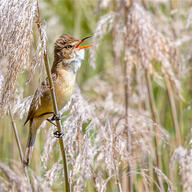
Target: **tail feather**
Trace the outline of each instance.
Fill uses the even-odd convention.
[[[33,148],[35,142],[37,130],[35,129],[33,129],[30,127],[28,139],[26,148],[23,161],[24,166],[28,166],[29,164],[30,159],[32,154]]]

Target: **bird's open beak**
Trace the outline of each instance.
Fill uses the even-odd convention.
[[[90,44],[86,45],[80,46],[85,40],[92,37],[93,36],[89,36],[87,37],[86,37],[80,40],[80,42],[74,47],[77,49],[82,49],[93,46],[93,45]]]

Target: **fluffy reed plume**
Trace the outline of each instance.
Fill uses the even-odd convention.
[[[130,55],[131,55],[133,59],[131,62],[132,64],[134,62],[141,65],[151,73],[158,77],[158,71],[156,71],[153,65],[153,58],[154,60],[161,62],[157,64],[161,66],[161,72],[165,75],[167,75],[172,84],[177,95],[181,96],[181,87],[178,74],[180,73],[179,68],[180,70],[179,63],[179,57],[178,52],[176,48],[173,43],[166,38],[153,27],[150,16],[139,4],[133,3],[129,11],[128,18],[128,33],[126,38],[127,42],[128,40],[129,50],[126,50],[127,58],[128,60]]]
[[[132,154],[128,154],[126,150],[126,138],[124,132],[124,109],[120,94],[124,92],[116,90],[114,94],[108,90],[115,88],[114,84],[110,85],[107,81],[103,81],[99,78],[96,80],[94,79],[90,81],[96,82],[94,88],[95,95],[89,96],[89,98],[94,101],[88,103],[81,94],[80,90],[77,87],[72,97],[68,104],[63,111],[70,110],[68,115],[63,123],[64,131],[64,139],[68,156],[68,158],[70,181],[75,191],[83,191],[85,190],[84,186],[87,179],[92,178],[98,191],[106,191],[107,183],[111,180],[115,180],[120,190],[121,188],[120,177],[119,173],[121,162],[129,157],[136,165],[136,162],[145,163],[145,158],[149,155],[154,159],[153,138],[155,134],[153,127],[154,122],[150,119],[149,114],[145,111],[138,111],[134,109],[130,109],[129,120],[130,118],[130,126],[132,137],[132,145],[133,147]],[[48,132],[46,140],[44,144],[44,149],[41,156],[46,172],[46,179],[50,176],[47,182],[51,185],[61,172],[60,162],[61,157],[57,163],[53,165],[51,169],[47,170],[47,165],[48,161],[52,156],[55,146],[54,144],[56,140],[52,135],[53,128],[50,128]],[[163,142],[167,136],[166,131],[159,127],[160,131],[159,137]],[[88,85],[93,83],[88,82],[85,87],[90,90]],[[118,79],[114,80],[108,81],[117,83]],[[108,176],[103,173],[107,170]],[[109,80],[110,78],[105,78]]]
[[[3,189],[8,191],[12,190],[10,191],[16,191],[20,192],[25,191],[30,191],[30,189],[25,176],[20,173],[16,172],[15,172],[11,169],[5,164],[4,163],[0,163],[0,170],[1,174],[3,174],[5,176],[3,181],[2,179],[2,184],[4,184],[4,187],[7,187]]]
[[[125,159],[127,154],[125,145],[126,139],[124,133],[124,118],[123,96],[123,77],[119,74],[121,74],[120,66],[115,67],[116,74],[114,77],[113,72],[114,68],[109,70],[104,76],[102,73],[102,80],[101,76],[97,76],[85,84],[86,90],[90,90],[95,93],[89,96],[90,99],[95,102],[96,110],[95,109],[98,119],[105,125],[109,127],[105,130],[101,130],[100,134],[103,133],[102,135],[108,134],[112,134],[115,139],[114,143],[116,143],[117,151],[122,157],[121,159]],[[154,122],[152,121],[148,112],[144,110],[139,110],[132,108],[130,108],[129,120],[132,137],[132,143],[133,151],[132,149],[133,154],[131,155],[135,162],[144,160],[147,153],[154,156],[153,143],[153,137],[155,133],[153,129]],[[162,128],[158,125],[160,132],[160,140],[165,141],[168,137],[168,133]],[[134,94],[131,98],[136,98]],[[93,88],[91,85],[95,82]],[[119,85],[118,89],[115,88]]]
[[[1,192],[2,191],[7,191],[30,192],[31,190],[31,189],[25,176],[22,171],[22,168],[13,162],[11,167],[9,167],[4,163],[1,162],[0,165],[0,171],[1,175],[0,180],[0,189],[2,188]],[[38,175],[37,177],[34,172],[31,172],[32,178],[32,183],[33,191],[40,191],[44,192],[45,191],[49,192],[53,191],[48,187],[48,185],[47,181],[42,178],[41,179]]]
[[[61,164],[57,162],[54,164],[53,164],[51,168],[45,172],[44,177],[45,180],[49,186],[52,186],[53,185],[55,180],[59,177],[59,173],[61,173],[61,171],[63,168],[62,164]],[[62,177],[64,176],[62,173]]]
[[[0,42],[1,46],[0,47],[1,71],[4,78],[2,85],[1,96],[0,100],[1,108],[7,104],[13,94],[15,87],[16,80],[19,72],[20,72],[24,69],[26,69],[29,64],[30,49],[32,40],[32,29],[33,19],[35,15],[36,7],[36,1],[30,1],[24,0],[18,1],[0,0],[0,35],[1,33]]]
[[[167,151],[174,151],[172,143],[177,141],[171,133],[170,136],[164,128],[150,117],[148,98],[147,99],[148,91],[145,79],[145,69],[155,80],[155,88],[152,92],[161,90],[159,86],[164,87],[163,82],[164,76],[167,76],[171,83],[175,94],[181,96],[180,73],[184,74],[180,65],[183,61],[179,64],[180,58],[176,48],[190,40],[191,32],[183,32],[187,37],[175,37],[175,42],[170,41],[165,37],[172,37],[171,26],[174,30],[184,30],[179,23],[180,29],[177,28],[178,23],[174,23],[169,26],[167,20],[167,16],[163,16],[157,4],[163,0],[153,1],[139,1],[151,6],[159,11],[154,13],[154,23],[152,24],[151,19],[152,15],[134,1],[128,12],[126,26],[123,20],[123,7],[119,1],[115,1],[106,0],[100,2],[98,9],[103,9],[106,15],[100,17],[93,38],[94,47],[90,50],[91,55],[90,64],[95,65],[96,52],[105,34],[112,33],[109,37],[111,41],[110,47],[112,55],[107,63],[103,63],[105,71],[96,75],[86,82],[80,90],[77,86],[71,99],[62,111],[62,122],[64,129],[64,139],[69,167],[69,178],[72,191],[81,192],[94,190],[99,192],[114,191],[123,192],[123,187],[122,183],[123,162],[129,160],[132,162],[132,170],[129,174],[133,175],[133,183],[137,191],[154,191],[156,190],[163,191],[155,177],[161,177],[166,187],[166,191],[173,191],[172,184],[163,172],[164,169],[168,175],[169,154]],[[39,151],[33,155],[39,159],[39,152],[43,148],[41,155],[42,168],[37,167],[41,177],[34,173],[30,172],[34,181],[33,184],[34,191],[48,191],[62,190],[61,184],[64,176],[62,166],[62,159],[60,155],[56,139],[53,134],[56,129],[53,125],[48,130],[44,129],[39,141]],[[28,191],[28,185],[26,179],[20,169],[0,163],[0,191],[6,191],[13,190]],[[172,160],[178,161],[183,191],[192,191],[190,175],[191,148],[187,149],[181,147],[175,150]],[[31,54],[31,66],[28,62],[15,63],[24,56],[18,55],[0,58],[4,62],[10,59],[13,65],[18,64],[17,73],[26,68],[33,72],[42,64],[42,55],[46,41],[45,29],[41,28],[43,35],[43,44],[38,40],[35,52]],[[130,132],[132,137],[131,145],[133,150],[129,153],[126,146],[127,138],[125,131],[124,82],[122,65],[124,60],[129,63],[129,80],[130,84],[129,99],[130,103],[128,116]],[[26,115],[29,105],[31,101],[31,97],[24,97],[23,90],[19,88],[15,90],[12,112],[21,119]],[[158,137],[162,153],[161,159],[164,164],[163,170],[152,164],[156,157],[154,141],[154,136]],[[10,62],[7,62],[5,70],[0,71],[0,92],[1,90],[1,84],[5,90],[6,75],[11,68],[6,69]],[[185,60],[186,62],[190,61],[191,55],[191,48],[188,44],[188,48],[184,47],[185,53],[189,55]],[[172,132],[170,122],[165,122],[166,130]],[[29,11],[27,5],[34,6],[33,15],[35,11],[35,2],[31,4],[25,1],[27,3],[25,11]],[[8,1],[2,1],[4,5],[13,5]],[[0,40],[10,37],[5,33]],[[162,96],[156,95],[155,101],[159,104],[158,99]],[[169,109],[169,106],[160,106],[159,110],[163,108]],[[159,132],[158,134],[154,131],[154,126],[158,128]],[[19,48],[24,50],[25,45],[21,44]],[[29,62],[29,56],[27,52],[24,53]],[[125,51],[125,37],[128,44]],[[12,48],[8,47],[6,54]],[[18,1],[19,5],[24,1]],[[29,45],[31,41],[25,41]],[[32,18],[28,18],[32,23]],[[125,28],[128,27],[127,34]],[[0,28],[0,32],[5,30]],[[187,130],[185,125],[183,130]],[[20,32],[18,38],[21,38]]]
[[[124,46],[124,36],[127,43],[125,54],[125,60],[128,64],[128,73],[130,84],[129,99],[131,102],[131,106],[138,105],[139,111],[130,108],[129,120],[131,132],[133,139],[132,143],[133,151],[138,151],[138,155],[142,154],[141,150],[147,155],[146,151],[154,151],[155,149],[153,145],[153,137],[154,135],[157,141],[162,133],[158,134],[160,125],[157,127],[158,120],[154,120],[149,130],[144,129],[142,125],[134,121],[139,113],[142,114],[149,113],[142,109],[148,103],[146,103],[148,92],[145,82],[145,70],[150,74],[152,74],[158,81],[162,81],[162,78],[168,78],[174,88],[175,93],[181,97],[181,87],[179,79],[180,69],[179,63],[180,59],[175,45],[166,38],[154,28],[151,21],[150,14],[143,9],[139,4],[134,1],[127,13],[127,21],[126,25],[127,29],[127,33],[125,33],[125,28],[122,17],[123,13],[123,7],[116,3],[117,7],[114,9],[118,11],[112,14],[108,14],[104,16],[99,20],[93,40],[93,44],[98,46],[99,39],[105,34],[112,31],[113,38],[112,40],[115,58],[114,63],[119,65],[120,61],[120,57]],[[113,98],[117,104],[117,107],[122,107],[122,112],[117,117],[109,118],[108,122],[112,123],[114,118],[123,118],[116,121],[122,123],[124,118],[123,115],[123,101],[117,102],[118,98],[114,89],[110,90],[111,94],[106,87],[102,88],[102,84],[98,78],[95,82],[99,81],[99,91],[97,97],[103,96],[102,91],[108,90],[109,97]],[[124,145],[121,146],[118,152],[122,150],[122,154],[126,154],[123,159],[130,158],[135,159],[140,162],[145,155],[136,157],[135,154],[128,154],[125,147],[126,142],[126,138],[122,131],[117,137],[124,141]],[[121,86],[125,85],[122,79],[113,87],[118,87],[118,91],[122,93],[118,96],[122,101],[123,97]],[[121,78],[121,73],[117,75],[117,68],[113,68],[112,77],[115,70],[115,76]],[[115,122],[114,125],[110,125],[109,128],[102,131],[106,132],[112,127],[118,128]],[[178,127],[174,120],[177,137],[178,139],[179,137]],[[157,151],[159,159],[160,155],[160,147],[159,143]],[[160,65],[161,72],[157,69],[156,65]],[[116,133],[112,131],[113,138],[116,138]],[[115,110],[111,102],[112,114]],[[142,135],[142,130],[146,133],[146,137]],[[141,145],[136,146],[138,139]],[[133,69],[137,70],[133,77]],[[93,57],[94,50],[93,48],[91,58]],[[111,150],[111,159],[114,159]],[[135,110],[138,114],[132,114]],[[155,126],[157,130],[154,132],[153,130]],[[114,140],[110,145],[114,146]],[[146,150],[147,147],[150,142],[150,147]],[[155,153],[151,156],[155,159]],[[113,168],[115,161],[112,161]],[[138,122],[143,121],[138,118]],[[145,150],[141,148],[145,145]],[[106,119],[107,115],[102,116]],[[101,106],[105,106],[103,102]],[[133,134],[134,130],[137,134]],[[141,141],[137,138],[142,138]],[[176,116],[172,115],[174,119]],[[160,161],[158,160],[158,167]],[[161,191],[163,187],[161,184]],[[147,141],[148,138],[151,142]],[[99,102],[97,101],[97,107]],[[102,110],[106,112],[106,109]],[[150,123],[146,124],[150,126]],[[142,146],[141,142],[144,142]],[[164,175],[161,171],[162,176]]]
[[[89,54],[90,52],[90,59],[89,63],[94,67],[95,67],[96,53],[96,51],[103,36],[111,30],[112,28],[115,16],[115,13],[113,12],[109,12],[109,13],[101,17],[97,24],[97,26],[94,34],[92,38],[92,44],[95,45],[91,48],[90,49]]]
[[[128,13],[127,18],[127,22],[128,32],[129,33],[125,34],[125,26],[123,25],[122,14],[123,16],[121,6],[118,10],[118,12],[111,12],[101,17],[97,24],[97,27],[94,34],[93,39],[93,44],[96,45],[90,52],[91,62],[89,63],[94,63],[95,53],[101,38],[104,35],[112,30],[114,34],[113,43],[114,53],[119,57],[124,45],[123,40],[123,36],[125,36],[127,42],[128,40],[129,49],[125,51],[126,53],[126,60],[130,62],[130,64],[134,63],[143,66],[139,69],[145,68],[151,73],[155,75],[155,77],[159,79],[162,75],[155,69],[157,68],[153,65],[155,60],[160,62],[155,65],[160,65],[162,73],[168,76],[172,84],[177,95],[181,96],[181,87],[179,79],[179,74],[181,74],[181,68],[180,57],[177,49],[174,43],[157,31],[152,23],[151,16],[148,12],[143,9],[139,3],[133,2]],[[116,4],[119,6],[119,3]]]
[[[22,119],[27,115],[29,109],[33,96],[29,96],[24,98],[23,95],[23,91],[24,91],[21,87],[20,91],[19,89],[16,89],[14,96],[15,98],[13,104],[12,113],[15,114],[15,113],[18,114],[19,118]]]
[[[38,39],[36,43],[37,44],[35,48],[35,52],[33,49],[32,52],[33,56],[29,67],[30,74],[28,78],[28,82],[31,81],[34,73],[37,68],[39,69],[40,75],[39,79],[41,82],[42,78],[42,75],[44,71],[44,64],[43,57],[43,53],[46,48],[46,42],[47,38],[46,31],[46,27],[47,26],[43,25],[41,26],[42,36],[43,37],[38,36]],[[37,17],[36,18],[37,20]]]
[[[74,184],[74,191],[77,186],[82,188],[85,178],[91,177],[91,166],[94,161],[94,158],[97,152],[94,145],[92,143],[94,130],[96,122],[96,117],[94,118],[92,107],[91,105],[88,105],[87,101],[81,96],[80,90],[76,87],[75,91],[71,99],[68,104],[63,110],[64,111],[69,110],[69,114],[63,124],[64,130],[65,130],[64,139],[68,156],[68,163],[71,168],[69,171],[70,178],[70,182]],[[53,145],[55,141],[55,138],[48,135],[47,140],[45,143],[43,152],[41,158],[43,162],[45,166],[48,159],[47,155],[51,153],[53,149]]]
[[[182,191],[189,192],[191,192],[192,190],[192,177],[191,179],[192,169],[191,165],[192,159],[192,151],[191,146],[187,149],[181,146],[177,148],[176,148],[172,156],[172,163],[174,162],[178,162],[179,164],[179,174],[181,175]],[[191,142],[190,143],[191,145]]]
[[[52,152],[54,148],[54,145],[57,140],[54,136],[53,134],[54,126],[50,126],[49,130],[46,133],[46,135],[44,145],[43,150],[41,154],[41,157],[40,157],[43,164],[43,168],[46,170],[47,169],[47,165],[48,161],[51,157]]]

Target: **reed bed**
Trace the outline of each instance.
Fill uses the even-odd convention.
[[[1,115],[0,122],[0,191],[33,191],[116,192],[180,191],[191,192],[192,188],[191,173],[191,118],[192,112],[191,103],[192,85],[191,24],[192,12],[190,8],[192,1],[146,0],[106,0],[102,1],[82,0],[47,1],[41,0],[32,0],[28,1],[0,0],[0,111]],[[32,95],[41,81],[47,76],[46,71],[51,65],[53,58],[53,43],[61,33],[68,33],[80,38],[92,34],[92,46],[87,53],[77,77],[77,84],[73,94],[66,106],[61,110],[62,120],[58,124],[59,129],[63,129],[64,135],[60,140],[61,152],[57,144],[58,140],[54,136],[55,127],[45,122],[41,125],[29,170],[24,170],[21,162],[23,149],[26,143],[28,127],[23,125],[31,102]]]

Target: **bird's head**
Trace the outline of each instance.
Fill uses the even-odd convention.
[[[86,37],[80,40],[78,40],[71,36],[71,35],[66,34],[61,36],[56,40],[55,44],[54,53],[54,62],[57,63],[62,63],[63,67],[64,67],[75,72],[78,70],[81,64],[81,60],[85,59],[84,58],[84,49],[88,47],[90,47],[93,45],[85,45],[81,46],[81,44],[87,39],[91,37]]]

